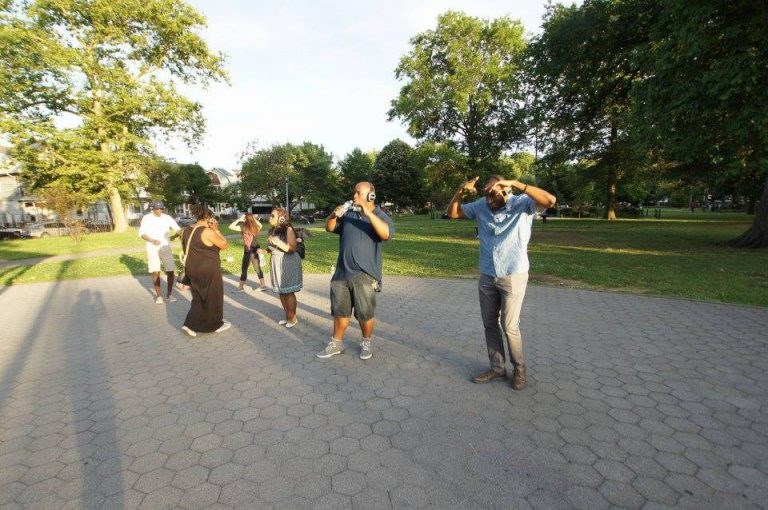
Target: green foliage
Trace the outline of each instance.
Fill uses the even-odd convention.
[[[340,183],[343,191],[346,192],[353,189],[356,183],[365,181],[369,182],[373,180],[374,166],[376,155],[362,152],[359,148],[355,148],[352,152],[349,153],[339,162],[338,167],[340,174]]]
[[[456,12],[447,12],[439,17],[437,28],[419,34],[411,39],[412,50],[402,58],[396,70],[396,78],[407,80],[397,99],[392,101],[389,118],[400,118],[407,124],[409,133],[417,139],[447,143],[467,156],[467,164],[474,169],[482,162],[495,159],[502,151],[525,139],[525,131],[520,76],[520,64],[525,45],[522,23],[503,17],[490,21],[479,19]]]
[[[537,164],[537,173],[538,185],[554,194],[558,199],[558,206],[566,205],[575,208],[582,208],[594,204],[600,199],[593,177],[590,171],[593,166],[584,161],[576,163],[560,162],[545,160]]]
[[[412,161],[415,168],[419,170],[424,179],[427,198],[435,207],[442,208],[447,205],[454,193],[461,183],[467,180],[469,171],[466,157],[450,145],[445,143],[425,141],[415,148],[412,155]]]
[[[4,2],[0,18],[0,130],[10,134],[15,158],[25,164],[25,176],[34,189],[66,179],[81,192],[96,198],[110,197],[115,218],[121,228],[126,226],[120,195],[124,196],[141,181],[139,175],[153,149],[153,140],[159,136],[181,135],[191,144],[199,139],[204,128],[200,105],[182,96],[176,89],[176,82],[191,84],[226,79],[222,56],[210,52],[205,42],[196,32],[204,26],[205,18],[182,0],[32,0]],[[75,126],[58,130],[53,123],[65,114]]]
[[[693,4],[679,0],[666,0],[650,35],[653,43],[645,47],[645,65],[653,71],[638,86],[636,112],[652,146],[663,148],[666,155],[682,164],[702,164],[699,170],[705,170],[713,163],[743,163],[759,149],[763,152],[768,143],[768,113],[763,106],[768,103],[768,18],[768,6],[763,2],[740,0],[729,2],[706,0]]]
[[[203,204],[211,206],[220,201],[222,197],[203,168],[198,164],[179,164],[157,159],[146,170],[149,177],[146,189],[152,197],[164,199],[167,208],[171,209],[184,203],[195,204]]]
[[[286,144],[276,145],[266,149],[256,149],[246,153],[241,172],[241,188],[243,192],[256,196],[264,196],[275,206],[285,204],[285,185],[288,180],[290,202],[292,207],[303,201],[312,203],[319,208],[326,208],[337,203],[340,191],[338,174],[334,170],[332,164],[332,156],[321,146],[306,142],[301,145]]]
[[[54,185],[50,185],[41,189],[39,193],[46,207],[56,212],[60,221],[64,223],[69,230],[71,237],[76,241],[80,241],[85,231],[82,221],[75,217],[75,213],[79,210],[86,208],[90,203],[88,195],[66,188]]]
[[[385,146],[376,158],[373,182],[376,188],[377,198],[378,203],[390,202],[401,207],[421,206],[425,199],[425,191],[423,185],[423,177],[414,160],[414,151],[407,143],[399,139],[395,139]]]
[[[240,182],[229,185],[221,190],[220,190],[219,195],[222,202],[230,204],[235,207],[237,211],[248,211],[252,203],[252,199],[250,195],[244,191]]]
[[[711,183],[713,189],[744,193],[753,205],[759,200],[754,223],[746,234],[734,241],[737,246],[768,247],[768,111],[765,107],[768,102],[768,15],[768,3],[745,0],[728,1],[708,0],[692,3],[679,0],[663,0],[657,20],[650,32],[650,43],[645,47],[644,64],[649,70],[647,78],[638,84],[635,113],[642,136],[639,141],[656,149],[678,170]]]
[[[498,170],[494,172],[509,179],[517,179],[528,183],[535,184],[535,156],[529,152],[525,151],[516,152],[508,156],[503,156],[499,159],[498,166]]]
[[[294,186],[292,193],[297,197],[293,202],[304,201],[314,204],[317,209],[326,209],[338,204],[338,199],[341,193],[339,176],[333,165],[333,156],[325,150],[323,146],[305,142],[300,146],[299,151],[302,157],[297,159],[296,166],[300,179]]]
[[[594,162],[594,170],[606,192],[607,218],[614,219],[617,187],[645,164],[645,153],[633,150],[637,147],[631,143],[631,93],[636,82],[643,77],[640,59],[652,14],[653,0],[618,1],[600,0],[587,0],[580,6],[550,5],[544,18],[543,31],[528,47],[529,85],[534,98],[531,120],[537,143],[544,149],[546,159],[552,160],[555,168],[558,162],[586,159]]]
[[[616,197],[629,197],[634,200],[652,196],[662,181],[679,182],[679,190],[705,186],[714,194],[744,194],[756,212],[754,225],[735,244],[753,247],[768,246],[768,114],[763,106],[768,100],[768,11],[766,2],[707,0],[693,3],[680,0],[587,0],[579,6],[550,5],[545,17],[543,33],[529,46],[530,85],[535,107],[530,118],[539,144],[545,151],[547,159],[565,161],[583,159],[595,161],[595,174],[608,192],[609,210]]]

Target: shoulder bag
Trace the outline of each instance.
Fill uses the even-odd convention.
[[[193,237],[194,233],[200,226],[195,226],[189,236],[187,240],[185,249],[182,252],[180,259],[183,267],[182,271],[179,275],[179,279],[180,283],[184,285],[189,286],[191,283],[190,279],[186,272],[186,262],[188,259],[189,250],[192,237]]]

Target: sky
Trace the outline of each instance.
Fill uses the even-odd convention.
[[[395,79],[394,71],[401,57],[410,50],[409,40],[416,34],[436,27],[438,14],[452,10],[487,19],[505,16],[521,20],[528,34],[539,32],[547,0],[186,0],[207,17],[208,25],[201,33],[212,50],[224,53],[232,84],[214,83],[206,88],[183,88],[184,94],[202,104],[207,131],[200,146],[190,149],[180,142],[158,145],[159,154],[181,163],[198,163],[205,168],[220,167],[234,170],[240,168],[242,155],[248,147],[266,148],[274,144],[310,142],[324,146],[338,161],[355,148],[365,151],[379,150],[396,137],[414,143],[399,120],[387,121],[387,111],[404,83]]]

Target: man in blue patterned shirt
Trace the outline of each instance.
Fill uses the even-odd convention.
[[[532,221],[537,209],[553,207],[557,200],[553,195],[540,188],[494,175],[485,182],[484,197],[461,205],[462,196],[466,192],[477,193],[476,186],[479,176],[464,182],[450,202],[447,213],[451,219],[465,218],[475,220],[477,224],[480,249],[479,267],[480,271],[479,290],[480,305],[491,369],[472,378],[474,383],[486,383],[498,378],[506,377],[505,358],[502,330],[506,336],[513,368],[512,389],[519,390],[525,387],[527,380],[524,360],[522,339],[519,327],[520,313],[527,285],[529,266],[527,248],[531,233]],[[521,192],[517,195],[511,194],[513,189]]]

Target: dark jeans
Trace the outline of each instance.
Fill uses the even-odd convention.
[[[247,279],[248,267],[252,262],[257,274],[257,275],[260,280],[264,278],[263,272],[259,264],[257,250],[261,247],[257,244],[251,246],[250,250],[245,248],[244,250],[241,267],[241,272],[240,281],[244,283]]]

